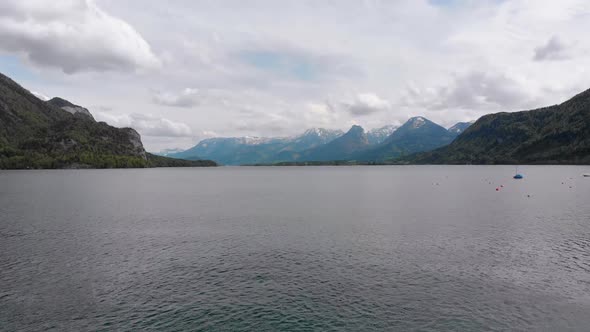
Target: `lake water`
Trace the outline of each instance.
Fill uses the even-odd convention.
[[[521,167],[525,180],[512,180],[513,166],[377,166],[371,167],[230,167],[199,169],[0,171],[0,330],[128,330],[374,331],[384,330],[457,331],[478,330],[588,331],[590,327],[590,178],[580,177],[589,167]]]

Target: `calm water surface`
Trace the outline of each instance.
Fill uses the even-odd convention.
[[[405,167],[316,167],[108,170],[0,171],[0,330],[84,330],[325,331],[418,330],[422,331],[475,330],[590,331],[590,179],[580,175],[590,172],[587,167],[520,167],[526,178],[520,181],[513,180],[514,167],[409,166]]]

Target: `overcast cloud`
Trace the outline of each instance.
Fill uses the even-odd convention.
[[[198,90],[191,88],[186,88],[179,93],[161,92],[156,92],[152,100],[157,104],[168,106],[189,108],[198,104]]]
[[[567,46],[556,36],[554,36],[549,39],[547,43],[535,49],[534,60],[538,61],[553,60],[564,60],[569,58]]]
[[[188,137],[192,136],[192,130],[186,124],[177,122],[164,118],[157,117],[150,114],[142,114],[136,113],[119,115],[101,111],[93,111],[98,121],[104,121],[118,127],[130,127],[135,129],[147,136],[164,137]]]
[[[445,126],[461,121],[473,120],[488,112],[513,111],[554,104],[590,87],[590,41],[585,34],[590,28],[590,4],[587,0],[436,1],[422,0],[372,1],[354,0],[328,1],[220,0],[216,1],[100,0],[0,0],[0,70],[40,96],[59,96],[90,109],[96,118],[118,126],[133,126],[139,131],[148,150],[155,151],[166,148],[186,148],[211,135],[240,136],[294,135],[314,126],[347,130],[352,123],[362,125],[366,129],[401,123],[413,116],[422,115]]]
[[[389,110],[391,106],[389,101],[381,99],[380,97],[373,93],[362,93],[357,95],[354,101],[350,103],[344,103],[344,107],[353,115],[359,116],[368,115],[379,112]]]

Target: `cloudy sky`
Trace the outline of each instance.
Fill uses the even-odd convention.
[[[60,96],[89,109],[96,118],[116,126],[130,126],[139,130],[148,151],[190,147],[203,138],[214,136],[280,136],[297,134],[311,127],[346,129],[355,123],[368,129],[403,122],[413,116],[422,115],[447,127],[458,121],[471,120],[489,112],[514,111],[558,103],[590,86],[590,2],[586,0],[292,0],[51,0],[2,0],[0,4],[0,71],[41,96]]]

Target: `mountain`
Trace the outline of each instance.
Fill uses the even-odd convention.
[[[355,156],[355,159],[362,160],[387,160],[397,158],[397,157],[423,151],[429,151],[448,144],[456,137],[446,129],[439,125],[423,117],[420,116],[411,118],[403,125],[396,130],[381,143],[375,147],[359,153]]]
[[[196,146],[185,151],[167,154],[169,157],[193,160],[201,157],[214,160],[226,165],[264,164],[317,161],[350,160],[370,161],[390,159],[416,152],[431,150],[450,143],[456,135],[448,131],[444,128],[422,117],[416,117],[409,120],[401,127],[390,125],[365,132],[361,126],[354,126],[345,134],[339,130],[331,130],[320,128],[309,129],[299,136],[272,138],[250,137],[211,138],[200,141]]]
[[[93,120],[94,120],[93,116],[92,115],[89,111],[89,110],[80,106],[73,104],[70,102],[64,99],[57,97],[55,97],[47,101],[47,103],[66,111],[70,113],[75,115],[77,114],[88,117]]]
[[[193,159],[199,156],[204,158],[211,159],[226,165],[235,165],[265,163],[272,163],[277,161],[290,160],[301,151],[322,145],[342,135],[342,132],[338,130],[331,130],[320,128],[306,130],[303,134],[292,137],[269,138],[251,137],[213,138],[202,140],[194,147],[182,152],[170,154],[169,156],[175,158]]]
[[[201,141],[195,146],[185,151],[168,155],[169,157],[193,160],[201,157],[214,160],[225,165],[236,165],[256,163],[262,160],[264,161],[271,160],[276,153],[285,145],[285,139],[281,138],[238,137],[224,138],[209,138]]]
[[[113,167],[150,167],[153,159],[145,151],[139,134],[132,128],[116,128],[94,120],[87,110],[62,99],[56,99],[46,102],[41,100],[6,76],[0,73],[0,168],[49,168],[94,167],[102,168]],[[167,161],[159,159],[158,165],[165,165]]]
[[[449,128],[448,131],[453,134],[457,136],[463,132],[470,126],[475,122],[472,121],[470,122],[459,122]]]
[[[367,135],[362,127],[354,124],[347,133],[326,144],[318,146],[314,148],[303,151],[296,159],[298,161],[320,161],[343,160],[348,160],[352,158],[354,154],[365,149],[369,146]]]
[[[386,126],[372,129],[367,132],[367,138],[370,145],[376,145],[381,143],[396,130],[400,127],[398,126],[392,125],[388,125]]]
[[[282,152],[287,151],[297,151],[295,152],[303,151],[309,149],[328,143],[344,134],[344,132],[340,130],[333,130],[321,128],[313,128],[305,131],[304,133],[289,140],[287,145],[281,150]]]
[[[590,90],[586,90],[567,101],[561,104],[529,111],[491,114],[482,117],[460,135],[450,145],[434,151],[406,158],[403,162],[424,163],[477,164],[590,164]]]
[[[176,148],[172,148],[168,149],[164,149],[157,152],[153,152],[154,155],[160,156],[167,157],[174,154],[179,153],[184,151],[184,149]]]

